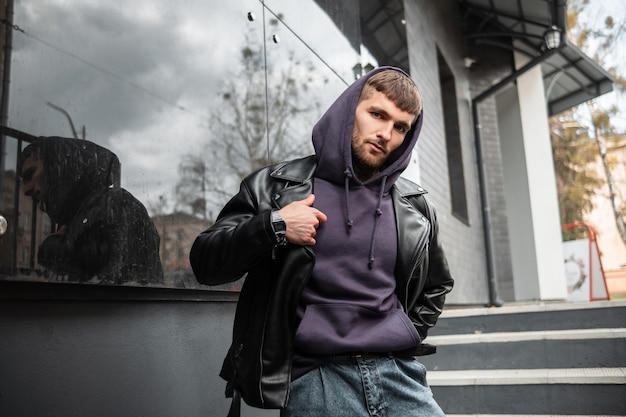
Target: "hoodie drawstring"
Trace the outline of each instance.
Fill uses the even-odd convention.
[[[380,216],[382,215],[382,211],[381,206],[384,192],[387,178],[387,176],[383,176],[381,182],[379,197],[377,207],[375,211],[374,218],[374,224],[372,229],[372,233],[370,241],[368,268],[372,269],[375,258],[374,257],[374,246],[375,234]]]
[[[345,185],[346,203],[345,207],[346,215],[346,225],[348,230],[350,230],[353,225],[353,221],[350,217],[349,200],[349,193],[350,179],[353,177],[349,168],[346,168],[344,172],[345,178]]]
[[[381,178],[381,185],[376,209],[374,213],[374,222],[370,242],[369,251],[368,268],[372,269],[375,260],[374,253],[374,246],[375,236],[380,216],[382,215],[382,211],[381,207],[385,189],[387,179],[387,175]],[[344,171],[345,179],[345,200],[346,226],[349,231],[353,225],[353,221],[350,216],[350,200],[349,196],[350,182],[352,175],[350,170],[348,168]]]

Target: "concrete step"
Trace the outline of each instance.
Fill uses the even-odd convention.
[[[622,385],[624,390],[624,397],[626,401],[626,367],[620,368],[588,368],[508,369],[486,370],[482,369],[447,371],[429,371],[428,376],[428,381],[431,386],[487,385],[526,385],[549,384],[601,384],[606,385],[611,384]]]
[[[497,308],[453,308],[445,310],[436,327],[430,332],[426,342],[438,346],[436,355],[421,357],[420,361],[429,369],[428,380],[435,396],[447,415],[504,416],[575,416],[626,415],[626,300],[617,301],[576,303],[520,303]]]
[[[546,331],[546,330],[537,331],[503,332],[485,333],[479,332],[471,334],[449,335],[434,336],[428,337],[428,342],[438,346],[449,345],[487,343],[496,343],[547,340],[577,340],[600,339],[621,339],[626,338],[626,328],[595,328],[591,329],[579,329],[557,330]]]
[[[429,336],[506,332],[554,330],[569,330],[603,328],[619,328],[626,327],[626,299],[616,301],[601,301],[574,303],[561,302],[513,303],[500,307],[478,307],[470,308],[466,307],[452,306],[445,309],[436,326],[430,331]]]
[[[441,371],[429,372],[428,380],[435,397],[446,414],[502,414],[513,413],[527,415],[620,415],[626,411],[626,368],[578,368],[574,369],[487,370]]]
[[[423,364],[430,370],[450,370],[463,369],[474,364],[482,369],[517,368],[523,369],[534,368],[585,368],[608,367],[626,367],[626,327],[615,329],[593,329],[486,333],[434,336],[427,338],[427,342],[437,346],[437,354],[420,358]]]
[[[622,415],[575,415],[577,416],[569,415],[543,414],[447,414],[447,417],[626,417],[626,414]]]

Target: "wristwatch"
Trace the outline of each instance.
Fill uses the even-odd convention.
[[[282,246],[287,245],[288,242],[286,236],[286,224],[281,216],[277,210],[271,210],[271,222],[274,233],[275,239],[275,246]]]

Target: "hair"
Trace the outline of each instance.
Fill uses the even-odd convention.
[[[25,160],[30,157],[33,157],[33,159],[38,160],[40,159],[40,151],[41,145],[40,141],[36,139],[22,150],[18,159],[17,170],[18,175],[21,177],[22,166]]]
[[[403,111],[418,116],[422,110],[422,99],[415,83],[406,75],[400,71],[392,70],[384,70],[371,76],[367,81],[361,92],[359,102],[370,97],[374,91],[378,91],[384,94],[399,108]]]

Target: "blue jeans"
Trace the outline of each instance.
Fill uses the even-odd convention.
[[[392,356],[356,355],[337,357],[318,368],[311,371],[292,382],[287,407],[281,411],[281,417],[435,417],[445,415],[434,399],[431,390],[426,381],[426,368],[414,358],[400,358]]]

